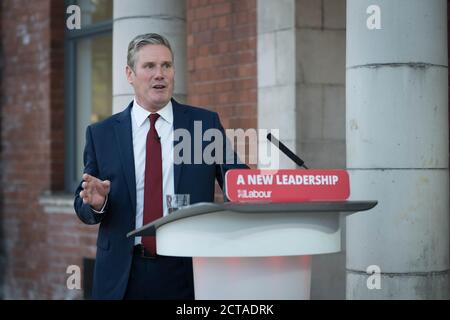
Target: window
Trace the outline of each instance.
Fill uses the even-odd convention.
[[[85,142],[85,131],[87,126],[92,123],[103,120],[112,114],[112,12],[113,0],[79,0],[77,1],[67,1],[67,5],[77,4],[81,10],[81,30],[66,30],[65,53],[65,122],[66,133],[65,154],[65,187],[67,192],[73,192],[80,181],[83,170],[83,154]]]

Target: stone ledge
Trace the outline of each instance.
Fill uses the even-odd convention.
[[[75,214],[75,211],[73,207],[74,197],[71,193],[56,193],[46,192],[40,196],[38,200],[40,205],[43,207],[45,213],[52,214]]]

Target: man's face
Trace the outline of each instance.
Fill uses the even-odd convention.
[[[135,72],[127,65],[126,72],[128,81],[134,88],[137,101],[140,105],[149,111],[153,112],[157,111],[166,105],[172,97],[174,88],[174,78],[175,72],[173,64],[171,52],[168,48],[162,45],[145,45],[136,53]]]

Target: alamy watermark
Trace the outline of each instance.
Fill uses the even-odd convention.
[[[79,6],[77,5],[71,5],[67,7],[66,12],[69,15],[66,20],[66,25],[67,29],[72,30],[77,30],[81,29],[81,10]]]
[[[77,265],[69,265],[66,269],[66,273],[70,275],[69,276],[66,281],[66,283],[67,289],[72,290],[81,290],[81,268]]]
[[[370,275],[367,280],[366,283],[368,289],[370,290],[377,289],[377,290],[381,289],[381,268],[377,265],[371,265],[367,267],[366,272],[366,273]]]
[[[381,10],[379,6],[377,5],[371,5],[367,7],[366,12],[369,15],[366,21],[366,25],[369,30],[378,30],[382,28],[381,25]]]
[[[81,290],[81,268],[77,265],[70,265],[66,268],[66,272],[69,276],[68,275],[66,282],[67,289],[72,290]],[[381,288],[381,268],[377,265],[371,265],[366,268],[366,272],[369,276],[366,281],[366,285],[369,290],[375,290],[373,289],[380,290]]]
[[[181,128],[175,129],[173,133],[174,149],[174,164],[241,164],[258,165],[260,169],[270,168],[275,169],[279,168],[280,158],[280,152],[276,145],[268,143],[266,138],[269,132],[275,136],[279,136],[279,129],[230,129],[224,130],[213,128],[203,130],[202,125],[202,121],[194,121],[193,126],[193,135],[189,130]]]

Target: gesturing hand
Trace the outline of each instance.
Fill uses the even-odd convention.
[[[101,210],[105,202],[106,197],[110,191],[110,180],[105,180],[103,181],[99,179],[88,174],[83,174],[83,180],[81,187],[84,189],[80,192],[80,196],[83,200],[83,203],[88,204],[96,210],[98,211]]]

